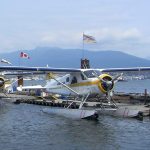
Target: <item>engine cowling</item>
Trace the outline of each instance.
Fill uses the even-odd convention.
[[[99,88],[102,92],[106,94],[108,91],[109,89],[109,91],[113,89],[114,85],[114,82],[112,82],[112,77],[108,74],[102,74],[98,77],[102,79],[102,81],[100,81],[98,87],[99,85]]]
[[[0,88],[3,88],[5,84],[5,81],[3,77],[0,77]]]

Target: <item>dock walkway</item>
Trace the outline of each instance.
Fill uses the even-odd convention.
[[[56,107],[65,107],[69,106],[69,104],[73,101],[71,100],[66,100],[60,99],[54,100],[53,98],[51,99],[45,99],[47,98],[42,99],[41,97],[37,97],[33,96],[17,94],[6,94],[0,93],[0,96],[1,100],[6,101],[12,102],[16,104],[24,103],[31,104],[47,106]],[[121,98],[124,96],[122,94],[119,100],[119,104],[117,100],[117,105],[121,110],[121,108],[131,110],[139,110],[137,111],[142,112],[143,116],[150,116],[150,105],[144,105],[144,103],[139,103],[133,104],[135,103],[128,103],[131,101],[127,99],[127,103],[124,103],[126,98],[126,95],[125,98],[124,97],[123,102],[121,102]],[[92,100],[91,97],[89,102],[88,100],[84,105],[84,107],[90,107],[94,109],[101,108],[100,106],[100,102],[96,101],[91,101]],[[73,109],[79,108],[79,105],[80,101],[76,101],[70,108],[75,108]]]

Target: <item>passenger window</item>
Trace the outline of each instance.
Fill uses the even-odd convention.
[[[73,76],[71,84],[77,83],[77,79],[78,78],[74,77]]]

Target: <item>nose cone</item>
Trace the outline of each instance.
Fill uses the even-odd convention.
[[[107,93],[108,91],[112,90],[114,86],[114,82],[112,81],[112,77],[110,75],[106,74],[103,74],[99,76],[102,80],[101,82],[100,80],[100,88],[103,93]]]

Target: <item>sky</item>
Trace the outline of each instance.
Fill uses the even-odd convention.
[[[9,52],[26,49],[30,50],[39,47],[54,47],[78,49],[82,49],[82,39],[83,33],[89,35],[94,36],[97,42],[96,44],[85,44],[85,49],[89,49],[94,51],[109,50],[115,50],[120,51],[140,57],[146,58],[150,57],[150,1],[148,0],[0,0],[0,53]]]

